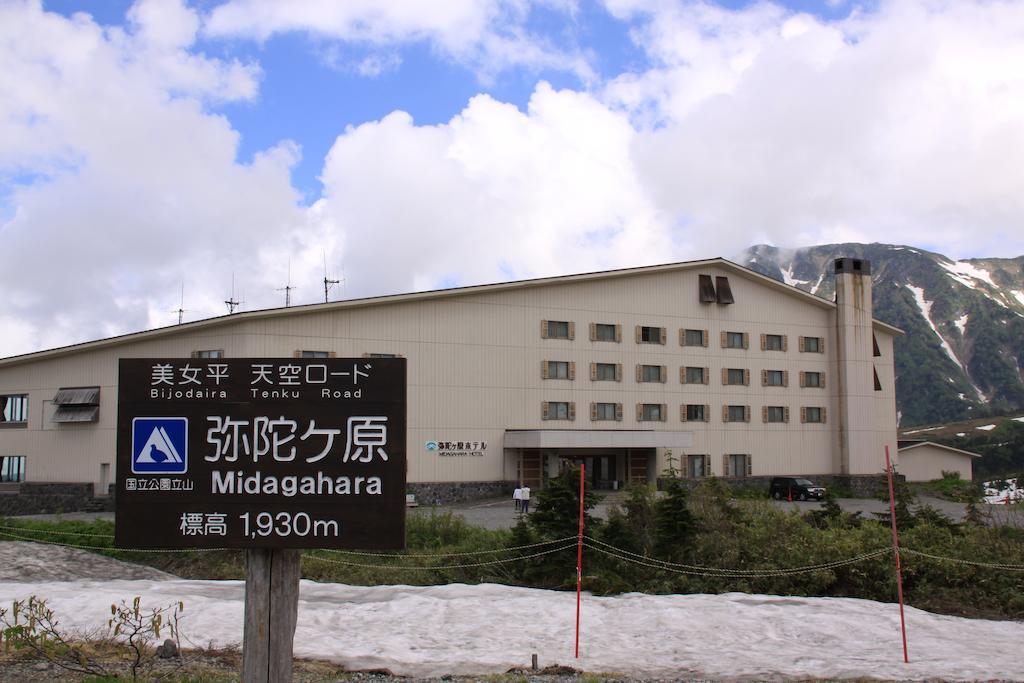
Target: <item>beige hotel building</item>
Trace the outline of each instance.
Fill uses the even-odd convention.
[[[708,260],[241,313],[0,360],[0,462],[5,487],[34,482],[90,482],[102,496],[114,479],[118,358],[402,356],[408,360],[408,490],[436,500],[503,490],[519,480],[538,488],[568,460],[583,461],[595,486],[608,489],[635,481],[653,482],[670,460],[689,478],[800,475],[822,478],[882,473],[885,447],[897,455],[893,340],[900,330],[873,319],[870,262],[857,259],[835,260],[836,302],[829,302],[720,258]]]

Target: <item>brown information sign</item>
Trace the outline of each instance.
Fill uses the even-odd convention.
[[[398,549],[404,547],[406,455],[406,360],[394,358],[322,359],[120,359],[115,540],[120,548],[293,548]]]

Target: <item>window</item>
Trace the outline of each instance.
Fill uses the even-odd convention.
[[[100,387],[82,387],[80,388],[63,388],[59,389],[53,401],[57,408],[52,418],[54,422],[61,423],[96,422],[98,417],[100,398]]]
[[[22,427],[27,426],[28,412],[28,394],[17,394],[15,395],[0,395],[0,427]]]
[[[544,361],[542,368],[542,379],[564,379],[569,380],[574,379],[574,364],[566,361]]]
[[[874,391],[881,391],[882,389],[881,383],[876,368],[873,368],[873,373]]]
[[[326,351],[306,350],[301,350],[295,353],[297,358],[310,358],[319,359],[332,357],[330,352]],[[366,354],[367,357],[374,357],[370,354]]]
[[[637,382],[665,382],[667,367],[657,365],[637,365]]]
[[[621,369],[619,364],[611,363],[591,363],[591,378],[595,381],[621,381]]]
[[[748,348],[748,338],[747,333],[730,331],[722,331],[722,348],[739,349],[744,349]]]
[[[560,321],[546,320],[542,322],[542,338],[551,339],[566,339],[570,340],[574,338],[574,323],[567,321]]]
[[[594,421],[622,421],[622,407],[620,403],[591,403],[591,419]]]
[[[701,404],[686,404],[681,407],[681,421],[691,421],[704,422],[708,421],[709,411],[708,406]]]
[[[800,337],[800,352],[817,353],[823,353],[824,349],[824,340],[820,337]]]
[[[397,354],[391,353],[384,353],[368,352],[364,357],[373,358],[396,358],[401,357]],[[334,355],[332,354],[327,357],[334,357]],[[326,356],[315,356],[321,358]]]
[[[801,387],[814,388],[825,388],[825,378],[824,373],[820,372],[806,371],[808,372],[801,372]]]
[[[706,476],[710,476],[710,459],[707,455],[699,454],[690,454],[686,456],[685,468],[685,476],[688,478],[701,478]]]
[[[752,469],[751,456],[748,454],[726,454],[724,460],[725,472],[725,476],[730,477],[743,477],[750,476]]]
[[[749,422],[749,406],[743,405],[727,405],[723,407],[723,422]]]
[[[636,326],[636,342],[639,343],[665,344],[665,328],[661,327],[645,326]]]
[[[542,402],[542,420],[566,420],[571,421],[575,419],[575,403],[571,402]]]
[[[881,357],[881,352],[877,341],[877,337],[873,333],[872,337],[873,351],[873,357]]]
[[[215,350],[198,350],[191,353],[191,358],[204,359],[219,359],[224,357],[224,351],[220,349]]]
[[[683,368],[683,372],[682,383],[687,384],[708,384],[709,369],[704,367],[696,367],[688,366]]]
[[[819,407],[803,407],[801,410],[801,421],[805,423],[825,423],[826,419],[826,412],[825,408]]]
[[[621,342],[621,327],[615,324],[599,323],[591,323],[591,341]]]
[[[707,347],[707,331],[702,329],[684,329],[682,332],[681,345],[686,346]]]
[[[780,370],[762,370],[762,385],[765,386],[780,386],[778,387],[788,386],[788,372]]]
[[[788,423],[789,419],[789,411],[787,407],[781,406],[765,406],[763,409],[763,422],[770,423]]]
[[[774,334],[761,334],[761,344],[762,350],[775,351],[786,351],[788,346],[786,335]]]
[[[24,481],[25,477],[25,456],[0,456],[0,483],[11,483]]]
[[[749,371],[741,368],[723,368],[723,385],[745,385],[749,384]]]
[[[665,421],[666,411],[666,406],[663,404],[651,404],[646,403],[642,404],[638,404],[638,421]]]

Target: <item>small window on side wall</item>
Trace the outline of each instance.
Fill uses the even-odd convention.
[[[191,358],[202,359],[217,359],[224,358],[224,350],[220,349],[214,349],[212,350],[198,350],[191,353]]]
[[[17,394],[15,395],[0,395],[0,427],[23,427],[27,425],[28,413],[28,394]]]
[[[26,457],[19,455],[17,456],[0,456],[0,483],[17,483],[25,480],[25,467]]]

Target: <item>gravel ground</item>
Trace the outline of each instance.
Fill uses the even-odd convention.
[[[163,580],[177,577],[147,566],[132,564],[89,552],[60,546],[16,541],[0,542],[0,582],[30,582],[65,581],[83,579],[106,580],[124,579]],[[1,675],[0,680],[5,680]]]

